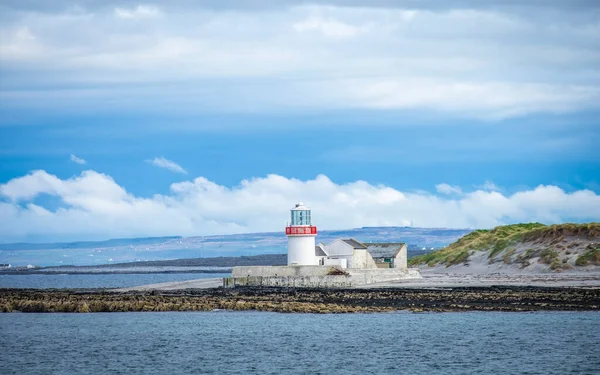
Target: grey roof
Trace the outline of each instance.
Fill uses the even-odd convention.
[[[396,256],[401,249],[406,243],[366,243],[366,248],[373,258],[392,258]]]
[[[355,249],[366,249],[366,246],[356,240],[352,238],[350,239],[343,239],[342,241],[353,247]]]
[[[315,256],[327,256],[327,255],[319,245],[315,246]]]

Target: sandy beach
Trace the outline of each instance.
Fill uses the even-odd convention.
[[[566,287],[600,288],[600,272],[596,270],[588,272],[583,271],[568,273],[531,273],[514,271],[506,272],[467,273],[467,267],[435,267],[437,268],[421,269],[422,279],[398,280],[360,286],[359,289],[395,288],[413,288],[417,289],[428,288],[484,287],[499,286],[515,286],[519,287],[528,286],[561,288]],[[217,288],[222,286],[222,278],[208,278],[194,280],[145,285],[114,290],[120,292],[143,291],[157,290],[161,291]]]
[[[385,287],[392,288],[396,287],[403,288],[442,288],[467,287],[512,286],[523,287],[521,286],[553,287],[557,288],[570,287],[600,288],[600,272],[546,273],[507,272],[483,273],[466,273],[464,269],[458,268],[448,270],[444,267],[421,270],[422,279],[405,280],[401,280],[362,286],[359,288],[380,288]]]

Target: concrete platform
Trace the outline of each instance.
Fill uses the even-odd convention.
[[[363,285],[400,280],[421,279],[419,269],[386,268],[353,268],[345,269],[334,266],[263,266],[247,267],[234,267],[232,271],[232,278],[224,278],[223,287],[230,288],[247,286],[258,287],[262,286],[269,287],[290,287],[313,288],[350,288]]]
[[[592,273],[580,272],[576,274],[547,273],[543,274],[531,274],[527,273],[519,274],[464,274],[442,273],[423,272],[421,278],[381,281],[383,282],[362,285],[346,286],[350,288],[403,288],[420,289],[443,288],[470,287],[509,286],[575,287],[594,288],[600,288],[600,273]],[[223,278],[212,278],[144,285],[128,288],[123,288],[115,290],[121,292],[138,291],[165,290],[205,289],[223,287]]]

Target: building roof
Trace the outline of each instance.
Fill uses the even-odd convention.
[[[366,243],[366,248],[373,258],[391,258],[396,257],[398,253],[406,243]]]
[[[321,244],[315,246],[315,256],[327,256],[327,255],[324,250]]]
[[[297,203],[294,208],[290,209],[293,211],[299,211],[310,210],[309,208],[305,206],[303,202],[301,202],[301,201]]]
[[[351,246],[355,249],[366,249],[367,247],[361,243],[356,240],[352,238],[350,239],[342,239],[342,241]]]

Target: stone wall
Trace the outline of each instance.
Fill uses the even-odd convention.
[[[223,287],[250,286],[290,287],[325,288],[336,288],[351,287],[394,280],[422,278],[418,269],[400,269],[396,268],[386,269],[346,269],[347,274],[335,275],[329,275],[330,267],[320,266],[318,270],[313,266],[285,267],[234,267],[231,278],[224,278]],[[293,270],[282,270],[282,268],[293,268]],[[323,270],[328,272],[323,274]]]
[[[277,287],[293,287],[316,288],[329,288],[350,287],[354,286],[354,280],[350,276],[342,275],[330,275],[326,276],[307,276],[291,277],[279,276],[263,277],[257,276],[233,278],[225,278],[223,285],[225,287],[254,286]]]
[[[419,270],[415,268],[408,269],[396,268],[388,268],[386,269],[380,268],[374,269],[355,269],[349,270],[350,276],[354,279],[355,285],[362,285],[404,279],[420,279],[421,275]]]
[[[378,268],[372,257],[367,250],[355,249],[353,251],[353,260],[350,268]]]
[[[333,266],[241,266],[232,268],[232,277],[251,277],[255,276],[264,277],[285,277],[316,276],[325,276],[337,268]]]

